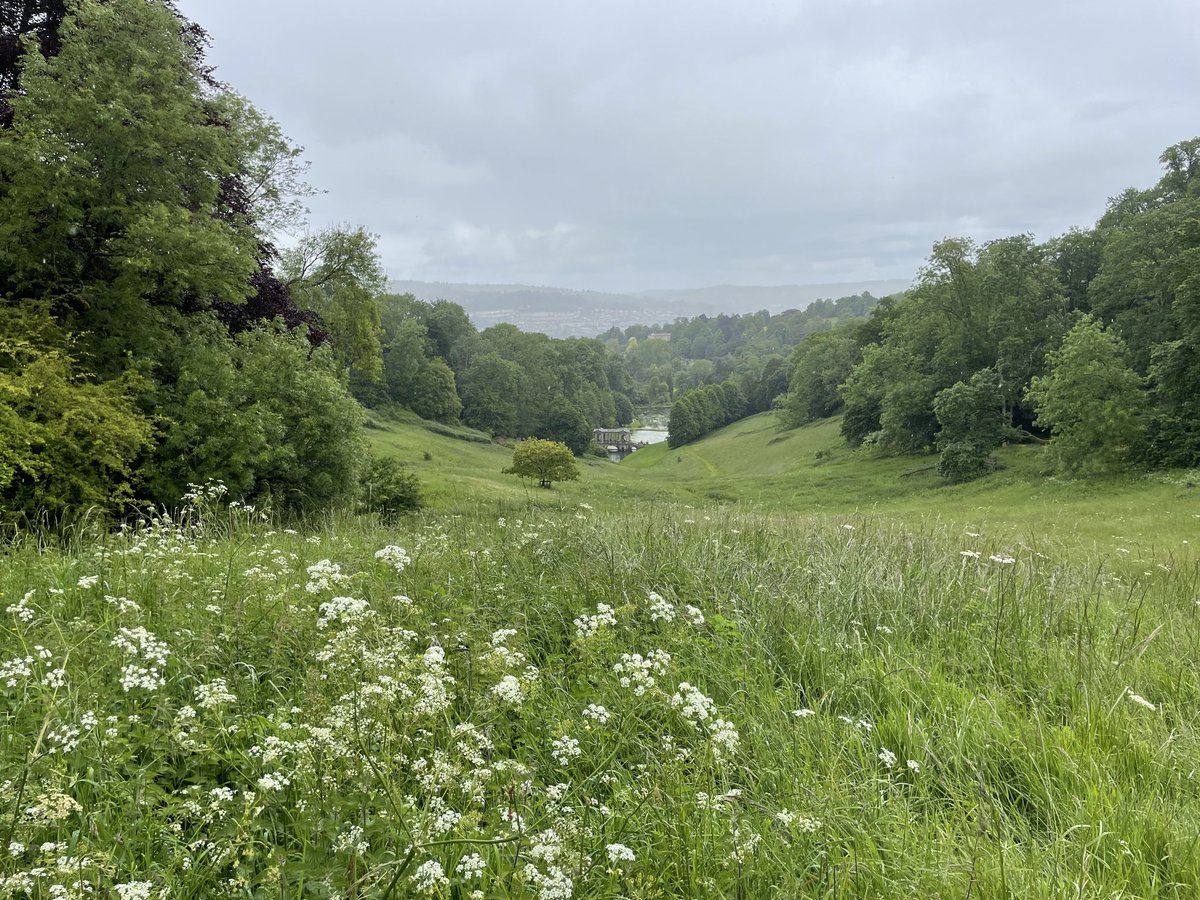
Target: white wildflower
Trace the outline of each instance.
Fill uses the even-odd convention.
[[[685,605],[684,610],[684,615],[687,621],[692,625],[696,627],[702,626],[705,622],[705,618],[702,612],[698,607],[691,605]]]
[[[493,632],[489,642],[491,647],[495,648],[504,646],[509,638],[516,636],[518,633],[517,629],[506,628],[508,629],[499,629]]]
[[[203,709],[211,709],[224,704],[236,703],[237,697],[229,689],[225,678],[216,678],[211,682],[197,686],[195,693],[197,704]]]
[[[273,792],[280,791],[290,784],[290,779],[281,773],[266,773],[257,780],[257,785],[260,790],[266,792]]]
[[[482,857],[477,853],[473,853],[460,859],[455,868],[455,872],[461,876],[464,880],[481,879],[486,871],[486,864]]]
[[[738,733],[730,721],[718,719],[712,724],[709,736],[714,756],[719,761],[736,752],[740,744],[740,739]]]
[[[698,724],[714,717],[717,712],[716,703],[703,693],[686,682],[681,682],[671,700],[671,705],[680,710],[681,714],[694,725]]]
[[[634,862],[636,858],[635,854],[630,848],[623,844],[616,843],[606,845],[606,853],[610,863]]]
[[[664,598],[659,593],[652,591],[648,591],[648,599],[650,606],[650,615],[651,619],[657,621],[672,622],[676,614],[674,607]]]
[[[32,589],[24,595],[18,603],[10,605],[6,608],[6,612],[15,616],[22,621],[27,623],[33,620],[35,613],[28,605],[35,593]]]
[[[573,883],[570,877],[561,869],[555,866],[550,866],[546,874],[540,873],[535,866],[530,864],[525,867],[523,871],[527,881],[537,889],[538,900],[569,900],[573,895]]]
[[[430,859],[422,863],[410,877],[410,881],[415,891],[422,893],[432,893],[441,886],[449,884],[449,881],[442,866],[438,861]]]
[[[502,702],[515,706],[520,706],[524,698],[520,680],[513,675],[505,675],[499,682],[491,688],[490,693]]]
[[[114,885],[114,889],[121,900],[149,900],[152,894],[153,886],[151,882],[129,882]]]
[[[332,562],[328,559],[324,559],[306,568],[309,579],[306,588],[307,593],[316,594],[340,586],[347,585],[350,581],[350,577],[342,573],[340,565]]]
[[[319,605],[317,625],[318,629],[324,630],[331,625],[338,625],[345,626],[361,620],[371,614],[368,602],[364,599],[345,597],[333,597],[332,599]]]
[[[581,714],[586,718],[594,721],[602,725],[607,724],[610,718],[611,714],[604,706],[596,704],[589,704]]]
[[[569,736],[563,736],[553,740],[551,755],[560,766],[566,766],[574,759],[582,754],[578,740]]]
[[[670,660],[670,654],[657,648],[645,657],[637,653],[622,653],[620,661],[613,666],[613,672],[619,676],[619,682],[623,688],[631,688],[636,696],[642,696],[650,688],[655,686],[655,675],[664,675]]]
[[[897,759],[896,754],[887,748],[881,748],[878,757],[885,767],[890,769],[895,766]]]
[[[370,845],[363,837],[364,832],[361,826],[351,825],[338,836],[333,845],[333,850],[338,853],[351,852],[361,856],[367,853]]]
[[[587,615],[575,618],[573,623],[576,630],[576,636],[582,639],[592,637],[599,631],[601,627],[607,625],[612,626],[616,625],[615,613],[612,607],[603,603],[598,603],[596,615]]]
[[[411,558],[404,548],[394,545],[389,545],[379,550],[375,554],[375,558],[380,560],[390,565],[399,573],[403,571],[411,562]]]

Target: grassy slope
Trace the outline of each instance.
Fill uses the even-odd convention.
[[[1039,447],[1008,447],[1000,450],[1001,470],[969,484],[951,485],[934,472],[932,456],[875,457],[868,451],[853,451],[839,438],[839,420],[829,420],[796,429],[781,429],[771,412],[738,422],[686,447],[670,450],[664,446],[644,449],[622,464],[648,485],[679,483],[697,500],[734,501],[767,509],[805,514],[865,515],[908,523],[942,522],[966,530],[1000,532],[1014,540],[1038,543],[1052,537],[1073,546],[1108,551],[1138,548],[1154,554],[1187,552],[1200,524],[1200,492],[1186,487],[1187,475],[1173,474],[1081,481],[1060,480],[1043,475]]]
[[[0,695],[0,800],[9,843],[0,863],[0,885],[49,897],[67,851],[71,873],[101,894],[142,881],[160,896],[416,896],[428,882],[431,896],[539,897],[1195,897],[1200,889],[1199,566],[1189,547],[1200,498],[1167,478],[1064,485],[1037,477],[1037,451],[1005,450],[1006,469],[972,486],[942,486],[919,459],[866,459],[839,446],[834,422],[783,433],[761,415],[683,449],[647,448],[620,465],[584,460],[580,480],[542,492],[503,474],[506,449],[432,432],[415,419],[388,420],[369,432],[376,447],[414,465],[433,508],[388,527],[366,517],[312,523],[301,533],[220,514],[201,529],[150,528],[48,550],[28,541],[0,554]],[[649,659],[660,660],[644,692],[627,679]],[[472,852],[483,875],[478,883],[458,870]]]
[[[1063,546],[1138,558],[1189,555],[1193,543],[1200,544],[1200,491],[1186,488],[1186,475],[1155,475],[1105,480],[1065,481],[1045,477],[1041,472],[1039,447],[1011,447],[999,451],[1003,469],[977,482],[953,486],[932,472],[933,457],[879,457],[849,449],[838,435],[838,419],[782,430],[772,412],[739,421],[691,445],[671,450],[663,444],[645,448],[618,465],[595,459],[580,460],[581,481],[556,485],[552,491],[528,490],[515,478],[499,474],[510,458],[505,448],[466,442],[431,433],[410,423],[387,423],[387,430],[370,432],[376,448],[410,462],[421,479],[432,507],[464,509],[477,504],[507,506],[532,502],[541,507],[570,506],[582,500],[603,509],[641,511],[656,504],[738,504],[740,508],[817,517],[870,517],[884,521],[985,533],[1017,546]]]

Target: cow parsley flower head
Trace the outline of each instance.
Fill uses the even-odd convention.
[[[604,626],[616,626],[616,620],[615,613],[612,607],[607,604],[598,603],[596,615],[586,615],[575,618],[573,623],[576,630],[576,636],[581,639],[591,638]]]
[[[573,883],[570,877],[561,869],[555,866],[550,866],[546,874],[541,874],[535,866],[529,864],[524,867],[523,873],[528,883],[536,888],[538,900],[569,900],[573,895]]]
[[[32,589],[26,593],[18,603],[10,605],[6,608],[6,612],[15,616],[23,622],[28,623],[33,620],[35,613],[28,605],[35,593]]]
[[[404,548],[394,545],[389,545],[379,550],[375,554],[375,558],[380,560],[392,566],[398,574],[401,572],[411,563],[411,558]]]
[[[195,691],[196,704],[204,709],[211,709],[222,705],[236,703],[237,697],[228,688],[225,678],[216,678],[212,682],[199,685]]]
[[[520,706],[524,698],[520,680],[513,675],[505,675],[499,682],[491,688],[490,693],[502,702],[514,706]]]
[[[364,619],[371,614],[368,601],[364,599],[345,597],[333,597],[332,599],[319,605],[317,625],[318,629],[323,630],[332,625],[348,625]]]
[[[610,863],[634,862],[636,858],[635,854],[630,848],[623,844],[616,843],[606,845],[606,853]]]
[[[897,759],[896,754],[887,748],[881,748],[878,757],[885,767],[890,769],[895,766]]]
[[[620,661],[613,665],[613,673],[617,675],[621,687],[632,689],[635,696],[641,696],[656,685],[655,675],[661,676],[665,674],[671,658],[669,653],[657,648],[644,657],[637,653],[622,653]]]
[[[135,881],[119,884],[115,884],[113,888],[120,900],[150,900],[152,894],[153,886],[151,882],[141,882]]]
[[[726,756],[736,753],[740,745],[740,737],[732,723],[722,719],[718,719],[712,723],[709,735],[714,757],[721,762]]]
[[[716,716],[717,708],[713,700],[687,682],[681,682],[671,700],[671,705],[680,710],[681,714],[694,725],[704,722]]]
[[[442,886],[450,883],[440,862],[430,859],[422,863],[409,878],[414,890],[420,893],[432,893]]]
[[[349,584],[350,577],[342,573],[340,565],[334,563],[324,558],[306,569],[309,579],[305,589],[308,593],[315,594]]]
[[[569,736],[563,736],[553,740],[551,755],[560,766],[566,766],[574,759],[582,754],[578,740]]]
[[[260,790],[266,792],[274,792],[281,791],[290,784],[290,779],[280,772],[263,774],[257,781],[257,785]]]
[[[589,704],[581,714],[586,718],[596,722],[601,725],[607,724],[611,715],[608,709],[602,705],[594,704]]]
[[[464,880],[481,879],[486,871],[486,864],[482,857],[477,853],[473,853],[460,859],[455,868],[455,872],[461,876]]]
[[[657,621],[672,622],[676,616],[676,612],[673,606],[657,592],[649,591],[647,596],[650,608],[650,615],[651,619]]]

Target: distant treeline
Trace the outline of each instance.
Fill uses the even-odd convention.
[[[973,477],[992,468],[991,451],[1003,441],[1050,437],[1050,458],[1064,472],[1112,471],[1128,466],[1187,467],[1200,465],[1200,138],[1174,145],[1161,155],[1164,177],[1148,190],[1129,189],[1112,199],[1097,225],[1038,244],[1025,234],[978,245],[960,238],[936,244],[914,287],[902,296],[881,301],[866,321],[805,338],[792,354],[785,414],[792,425],[843,412],[842,432],[852,445],[869,444],[889,452],[939,450],[942,473],[955,478]]]

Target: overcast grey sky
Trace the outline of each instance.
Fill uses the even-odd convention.
[[[217,74],[275,118],[312,161],[311,182],[328,192],[310,201],[315,226],[347,221],[374,230],[390,277],[427,280],[528,283],[611,290],[732,284],[769,284],[912,277],[935,240],[948,236],[995,237],[1031,231],[1039,240],[1096,221],[1108,196],[1158,180],[1158,154],[1172,143],[1200,135],[1200,5],[1194,0],[810,0],[806,2],[667,0],[471,0],[340,0],[179,0],[180,10],[210,31]]]

